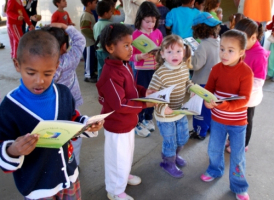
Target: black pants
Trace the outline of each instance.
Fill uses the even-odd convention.
[[[246,135],[245,146],[248,146],[251,136],[253,123],[253,119],[255,111],[255,107],[248,107],[247,112],[247,118],[248,124],[246,130]]]

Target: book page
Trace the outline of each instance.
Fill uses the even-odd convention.
[[[185,43],[189,45],[191,47],[192,53],[192,57],[194,54],[194,53],[197,49],[199,45],[199,44],[193,37],[189,37],[184,39],[183,39]]]
[[[209,91],[197,84],[193,85],[192,85],[189,90],[193,92],[202,98],[207,102],[209,103],[211,100],[218,101],[217,97]]]
[[[194,95],[193,97],[189,99],[189,101],[184,104],[183,105],[181,109],[182,110],[174,110],[173,114],[177,114],[192,115],[200,115],[201,113],[203,103],[203,99],[197,95]]]
[[[147,97],[139,98],[135,98],[130,100],[140,101],[143,101],[155,103],[169,103],[170,101],[170,95],[173,90],[176,86],[177,85],[173,85],[169,87],[154,93],[149,95]]]
[[[149,38],[143,34],[139,36],[133,41],[132,45],[143,53],[147,53],[153,50],[154,49],[158,49],[159,47]]]

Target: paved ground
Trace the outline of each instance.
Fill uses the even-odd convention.
[[[173,199],[178,200],[234,200],[235,196],[229,189],[228,173],[229,159],[229,154],[225,153],[226,166],[227,168],[223,177],[209,183],[204,183],[199,178],[201,174],[206,170],[208,164],[207,149],[209,135],[204,141],[190,140],[187,144],[181,155],[188,161],[188,165],[183,169],[185,176],[181,179],[174,179],[164,172],[159,167],[161,147],[161,137],[158,129],[148,138],[141,138],[136,136],[136,145],[132,173],[138,175],[142,178],[142,183],[138,186],[128,186],[126,192],[138,200],[169,200]],[[262,103],[257,107],[254,122],[253,133],[246,157],[247,161],[247,167],[246,171],[247,179],[250,185],[249,192],[251,200],[269,200],[274,199],[273,181],[274,167],[274,152],[273,143],[274,139],[273,128],[274,119],[273,115],[274,111],[274,83],[267,81],[264,87],[264,98]],[[99,137],[84,141],[81,154],[81,172],[80,176],[83,200],[107,200],[104,182],[104,171],[103,152],[104,138],[103,131],[100,131]],[[3,42],[6,46],[5,50],[0,50],[0,96],[2,98],[9,91],[18,85],[20,76],[14,69],[10,56],[10,50],[8,37],[5,28],[0,27],[0,42]],[[83,63],[81,62],[77,70],[77,72],[84,100],[84,104],[80,109],[82,113],[89,115],[94,115],[100,112],[101,107],[97,101],[97,92],[94,84],[83,82]],[[11,174],[5,174],[0,172],[0,200],[13,200],[22,199],[16,188]],[[191,129],[191,118],[189,125]]]

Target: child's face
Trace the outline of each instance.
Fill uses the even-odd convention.
[[[153,32],[156,22],[156,17],[145,17],[142,21],[141,26],[141,30],[146,33],[149,34],[152,32]]]
[[[97,5],[98,0],[97,2],[97,0],[90,2],[87,3],[87,8],[90,10],[95,10]]]
[[[60,3],[56,3],[58,7],[59,8],[63,8],[67,7],[67,3],[66,0],[61,0]]]
[[[127,35],[125,36],[115,44],[113,44],[110,46],[106,46],[106,48],[109,53],[111,58],[113,59],[125,61],[129,61],[132,55],[133,49],[131,45],[132,43],[132,37],[131,35]]]
[[[184,48],[181,46],[177,44],[173,44],[175,45],[171,45],[167,48],[160,52],[163,59],[171,65],[173,66],[177,66],[182,62],[184,53]]]
[[[22,77],[22,81],[29,91],[33,93],[38,95],[43,93],[50,85],[52,83],[53,77],[55,73],[58,66],[59,62],[58,56],[53,57],[55,58],[50,57],[30,56],[27,62],[22,63],[20,64],[16,59],[14,62],[17,72],[19,72],[20,73]]]
[[[223,18],[223,13],[221,12],[220,11],[217,15],[217,17],[218,17],[221,22]]]
[[[107,12],[105,12],[103,18],[106,19],[110,19],[112,17],[114,8],[111,8],[111,10]]]
[[[220,53],[219,53],[221,61],[224,65],[233,66],[234,66],[238,63],[240,58],[244,55],[245,51],[240,49],[240,46],[239,41],[233,38],[229,37],[224,37],[221,39],[220,48]]]
[[[204,2],[200,4],[197,2],[194,4],[194,7],[201,11],[203,11],[204,10],[205,2]]]

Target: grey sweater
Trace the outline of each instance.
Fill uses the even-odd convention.
[[[194,56],[192,56],[192,62],[194,73],[192,79],[193,83],[202,84],[206,84],[210,73],[213,66],[220,62],[219,54],[220,44],[219,38],[217,39],[212,38],[208,38],[206,39],[202,39],[200,44],[198,48],[194,53]]]

